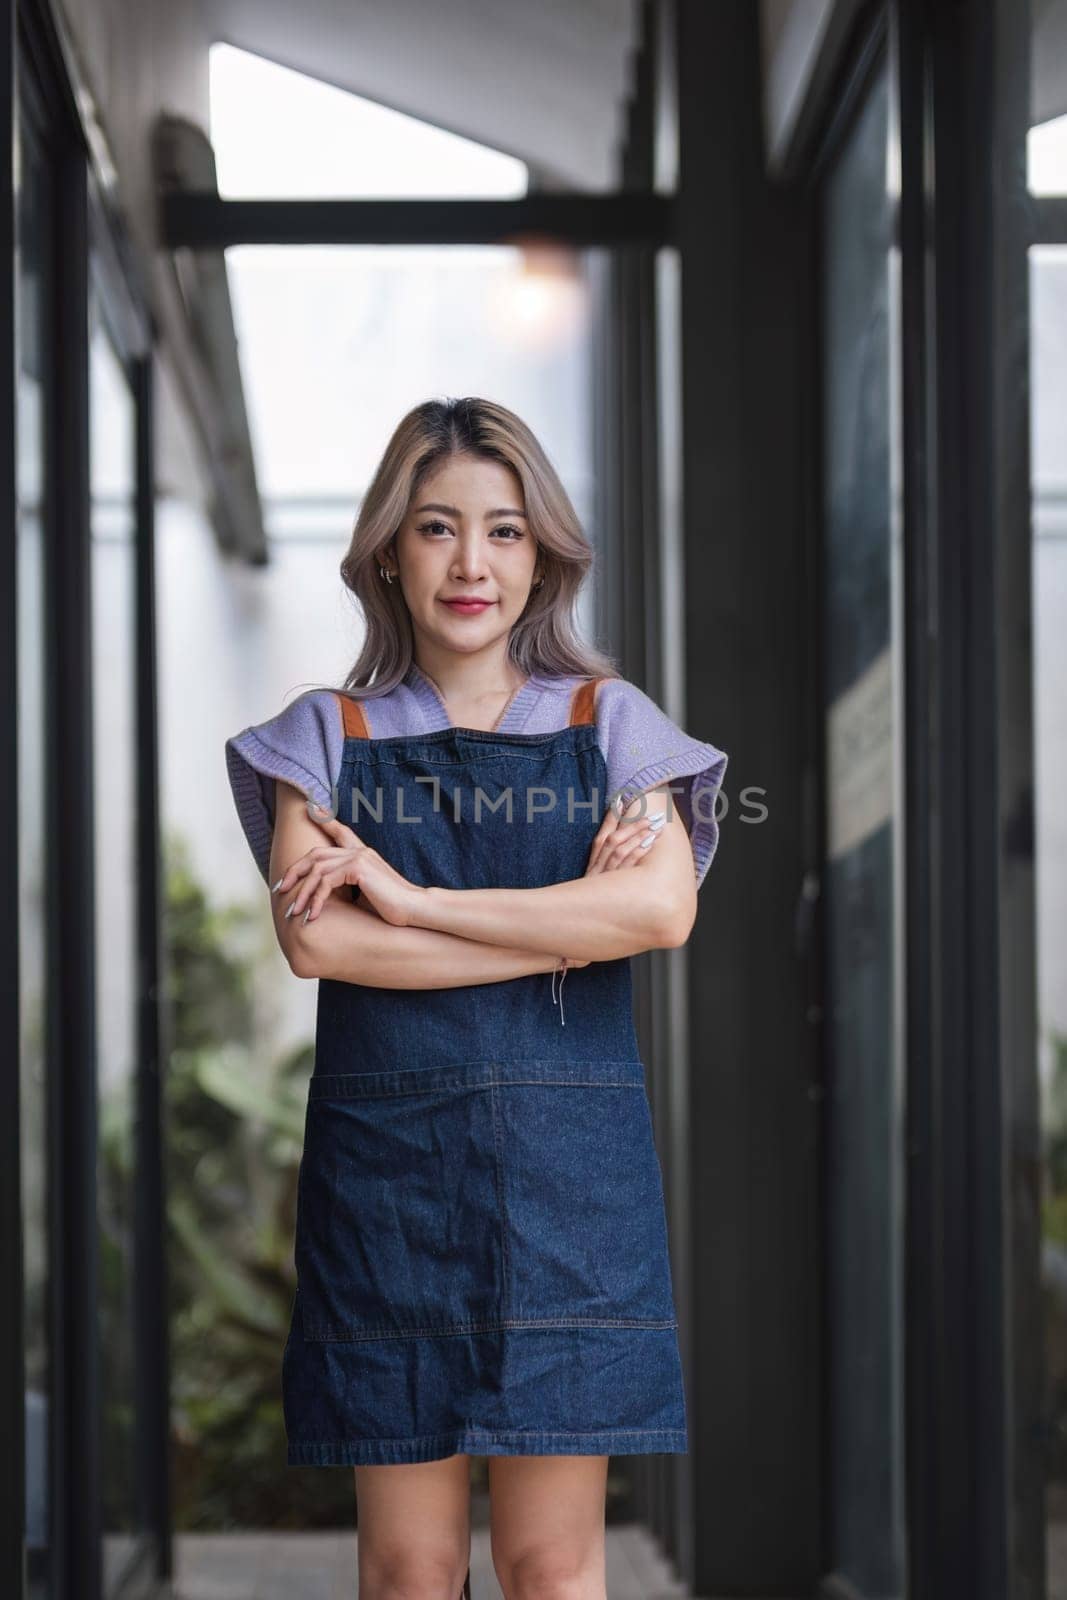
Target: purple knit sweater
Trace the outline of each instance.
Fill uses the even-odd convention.
[[[605,679],[596,693],[596,728],[607,771],[607,793],[602,798],[601,816],[616,796],[626,804],[643,791],[670,783],[677,808],[690,833],[698,888],[702,884],[717,848],[719,829],[715,806],[729,757],[721,750],[684,733],[641,688],[624,679]],[[334,811],[344,738],[337,697],[327,690],[309,690],[265,722],[248,727],[225,742],[228,777],[241,824],[263,879],[267,881],[274,817],[274,779],[286,781],[308,797]],[[371,738],[435,732],[453,726],[437,689],[414,663],[403,681],[389,694],[361,701]],[[532,675],[515,695],[495,731],[531,734],[554,732],[568,725],[571,695],[582,677]]]

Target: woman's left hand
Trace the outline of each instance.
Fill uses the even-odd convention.
[[[310,808],[308,813],[332,840],[333,844],[313,847],[289,867],[271,892],[284,894],[300,883],[298,891],[286,912],[288,918],[303,915],[305,922],[314,922],[333,891],[346,885],[358,886],[360,895],[383,920],[395,926],[406,926],[412,923],[419,898],[423,891],[400,874],[375,850],[361,841],[352,829],[327,813]]]
[[[662,829],[666,814],[660,805],[649,811],[646,795],[638,795],[623,812],[615,805],[609,807],[593,840],[584,875],[588,876],[634,867],[640,864]],[[662,794],[652,794],[657,801],[662,800]]]

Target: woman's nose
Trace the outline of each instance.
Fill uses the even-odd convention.
[[[458,546],[453,567],[454,574],[468,580],[483,575],[486,571],[487,551],[484,543],[472,541]]]

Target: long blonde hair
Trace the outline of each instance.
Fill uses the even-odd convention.
[[[411,619],[398,584],[386,582],[379,573],[379,555],[395,535],[426,478],[450,456],[467,455],[511,466],[522,484],[528,527],[537,544],[545,581],[533,591],[508,640],[508,657],[522,674],[621,677],[614,660],[582,640],[574,618],[577,597],[595,556],[561,480],[533,432],[514,412],[490,400],[468,397],[460,399],[428,400],[411,409],[396,426],[363,499],[340,571],[346,587],[361,604],[367,628],[361,651],[340,689],[371,699],[388,693],[404,679],[415,657]]]

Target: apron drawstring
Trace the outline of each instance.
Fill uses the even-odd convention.
[[[561,1025],[565,1025],[563,1014],[562,995],[562,990],[563,982],[568,972],[567,958],[563,957],[559,968],[553,970],[552,985],[553,994],[552,1003],[556,1005],[556,998],[555,981],[557,973],[561,973],[559,989],[559,1001],[561,1017]]]

